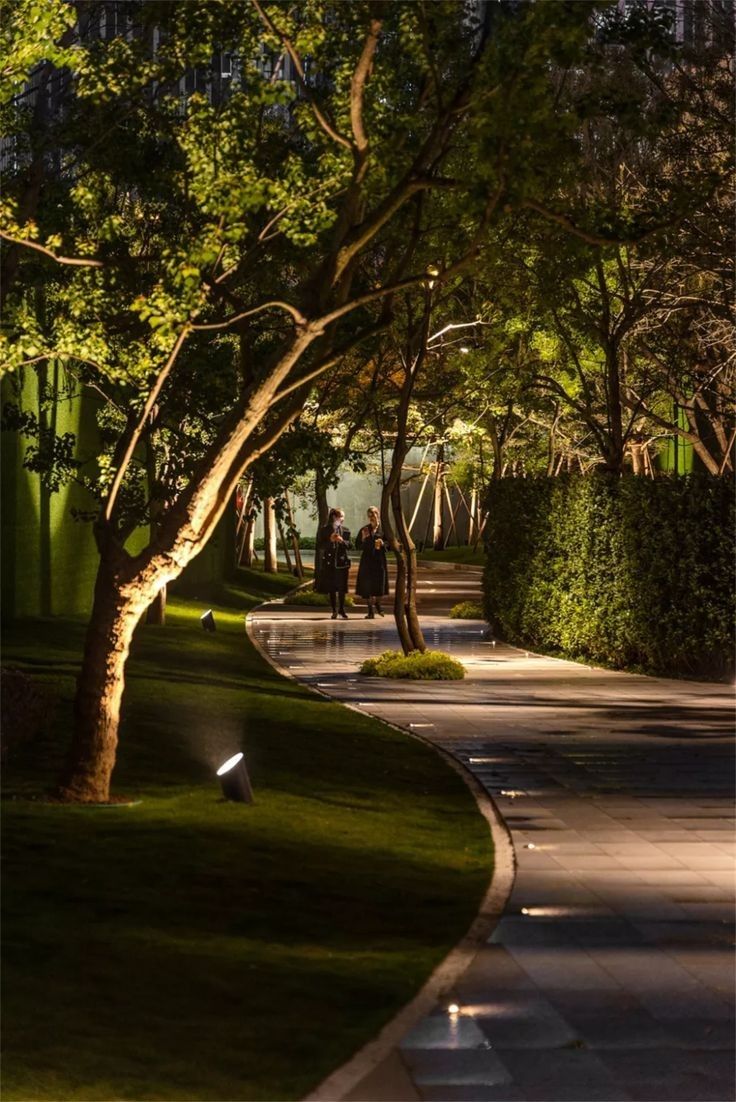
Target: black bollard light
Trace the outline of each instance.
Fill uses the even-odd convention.
[[[243,753],[239,752],[221,765],[217,771],[217,776],[219,777],[224,798],[229,801],[253,804],[253,795]]]
[[[204,630],[210,632],[215,632],[216,628],[214,616],[211,609],[205,612],[200,618],[201,623]]]

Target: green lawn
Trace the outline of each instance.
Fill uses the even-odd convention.
[[[208,636],[198,626],[203,604],[174,598],[166,627],[141,627],[130,663],[116,790],[142,800],[137,806],[96,809],[43,803],[42,790],[53,781],[68,733],[73,679],[84,624],[57,619],[16,625],[5,633],[3,662],[32,669],[59,696],[54,721],[41,741],[17,753],[5,768],[4,1102],[79,1099],[269,1100],[299,1098],[371,1036],[411,995],[471,922],[488,880],[492,855],[487,828],[464,784],[430,749],[369,719],[320,698],[275,673],[253,650],[243,629],[244,612],[264,591],[281,592],[294,581],[242,572],[247,592],[233,588],[215,609],[218,631]],[[252,807],[221,803],[213,767],[240,747],[246,752],[257,801]]]
[[[481,566],[485,566],[485,553],[481,543],[475,551],[469,546],[448,547],[441,551],[426,551],[418,553],[418,561],[439,561]]]

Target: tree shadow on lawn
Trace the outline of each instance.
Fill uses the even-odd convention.
[[[202,800],[107,811],[78,808],[15,808],[17,853],[11,836],[8,859],[14,892],[6,902],[6,1008],[13,1027],[6,1037],[6,1097],[13,1097],[14,1064],[26,1064],[42,1075],[45,1067],[89,1085],[98,1074],[113,1090],[94,1097],[295,1098],[335,1066],[402,1004],[472,920],[490,871],[478,859],[477,844],[463,853],[463,815],[459,815],[453,847],[439,855],[428,832],[424,848],[415,838],[403,846],[395,841],[397,823],[390,815],[370,833],[337,816],[278,795],[251,809],[227,805],[215,809],[222,822],[203,822],[197,811]],[[39,847],[29,868],[24,822],[35,832]],[[146,1075],[153,1075],[159,1093],[147,1093]],[[243,1093],[233,1094],[233,1076]]]

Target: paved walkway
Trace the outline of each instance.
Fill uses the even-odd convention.
[[[391,619],[366,621],[358,605],[348,622],[330,620],[324,612],[269,604],[255,613],[254,635],[275,661],[304,682],[436,742],[469,768],[490,794],[511,832],[517,863],[515,885],[497,927],[446,1000],[402,1039],[399,1051],[416,1089],[380,1097],[472,1102],[529,1100],[733,1102],[734,1096],[734,778],[732,693],[726,686],[639,677],[536,656],[490,641],[481,622],[451,621],[439,613],[478,587],[478,574],[429,570],[422,573],[427,643],[462,658],[468,670],[462,683],[401,683],[363,678],[356,673],[360,659],[398,644]],[[367,1084],[349,1097],[377,1101]],[[458,1015],[447,1013],[450,997],[461,1007]]]

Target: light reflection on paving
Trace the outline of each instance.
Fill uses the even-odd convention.
[[[422,735],[458,757],[490,793],[511,831],[517,862],[516,880],[504,916],[451,995],[462,1011],[453,1024],[440,1006],[404,1039],[401,1054],[424,1099],[550,1099],[725,1100],[734,1098],[733,1066],[734,826],[732,693],[724,686],[638,677],[537,656],[491,641],[485,624],[444,618],[459,591],[477,600],[478,576],[454,574],[450,584],[435,574],[424,588],[437,588],[422,619],[429,647],[450,652],[466,664],[466,680],[452,683],[399,683],[361,677],[356,671],[364,658],[399,646],[392,619],[365,621],[358,605],[347,620],[334,622],[322,611],[265,605],[255,616],[254,633],[276,662],[319,691]]]

